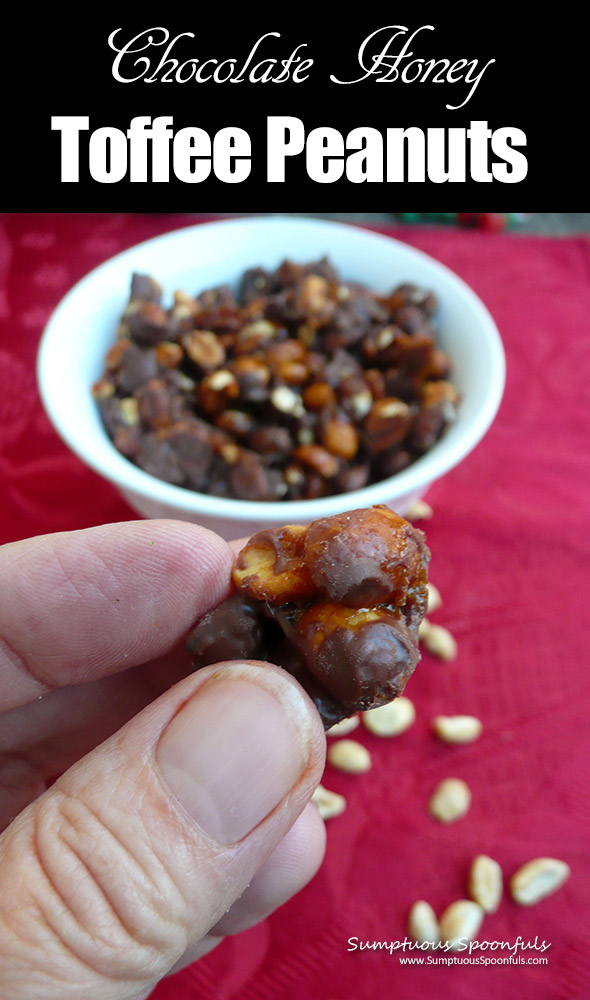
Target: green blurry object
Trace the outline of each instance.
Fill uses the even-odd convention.
[[[405,223],[433,222],[439,224],[448,224],[480,229],[490,231],[500,231],[520,224],[531,216],[530,214],[522,213],[394,213],[396,218]]]

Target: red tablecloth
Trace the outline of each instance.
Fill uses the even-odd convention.
[[[590,243],[585,239],[552,239],[433,229],[402,229],[396,235],[442,260],[468,281],[492,311],[504,339],[508,365],[507,391],[495,424],[475,452],[429,491],[436,517],[425,527],[433,554],[431,577],[443,593],[444,605],[432,618],[450,628],[460,644],[457,661],[445,665],[426,655],[408,688],[418,710],[415,726],[394,741],[361,734],[375,761],[370,775],[351,777],[330,770],[324,784],[347,795],[347,812],[329,823],[327,859],[315,881],[267,922],[236,938],[156,990],[156,1000],[385,1000],[392,997],[420,1000],[430,995],[458,998],[587,998],[590,994],[590,964],[587,928],[590,883],[589,824],[590,811],[588,633],[590,538],[589,528]],[[110,255],[145,238],[195,220],[180,216],[12,215],[0,222],[0,467],[3,541],[133,517],[115,491],[71,455],[51,430],[35,391],[34,360],[40,332],[55,304],[78,278]],[[505,898],[498,913],[485,919],[480,940],[550,942],[547,965],[402,967],[398,953],[347,951],[349,938],[385,942],[403,940],[407,911],[414,900],[425,897],[438,911],[465,893],[466,871],[473,856],[484,851],[498,860],[507,876],[528,859],[546,854],[569,862],[573,876],[558,894],[527,910]],[[453,775],[466,779],[474,794],[468,817],[443,827],[426,814],[426,798],[440,779]],[[438,713],[474,713],[484,721],[483,737],[468,747],[451,747],[434,741],[428,721]]]

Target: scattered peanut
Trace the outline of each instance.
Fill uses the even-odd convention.
[[[320,783],[313,794],[312,800],[318,808],[321,817],[325,820],[330,819],[342,814],[346,807],[346,800],[344,796],[326,789]]]
[[[434,511],[430,504],[423,500],[416,500],[406,512],[404,516],[410,521],[423,520],[428,520],[432,518]]]
[[[342,737],[347,735],[356,729],[360,723],[360,718],[358,714],[345,719],[334,725],[327,731],[327,735],[333,737]]]
[[[362,713],[362,721],[366,728],[376,736],[385,737],[391,737],[401,734],[411,726],[415,720],[416,714],[413,702],[407,697],[401,696],[390,703]]]
[[[466,744],[474,741],[480,737],[483,728],[481,721],[474,716],[462,715],[454,716],[438,716],[433,719],[431,725],[436,735],[445,742],[455,744]]]
[[[510,890],[513,900],[523,906],[533,905],[557,891],[570,876],[570,868],[566,863],[557,859],[541,857],[530,861],[517,870],[510,880]]]
[[[468,877],[468,891],[471,898],[487,913],[494,913],[498,908],[502,897],[503,885],[502,869],[498,863],[487,855],[479,855],[473,860]]]
[[[440,919],[439,923],[441,939],[449,946],[451,950],[456,950],[461,940],[473,941],[480,930],[484,915],[484,911],[479,904],[471,900],[462,899],[454,902],[445,910]]]
[[[442,626],[433,624],[425,617],[419,626],[419,637],[426,649],[435,656],[442,660],[447,662],[455,659],[457,655],[457,644],[454,638],[448,630]]]
[[[408,934],[411,939],[420,944],[429,943],[433,945],[440,943],[440,931],[438,922],[434,910],[426,901],[421,900],[415,902],[410,911],[408,919]]]
[[[428,596],[428,600],[427,609],[428,613],[432,613],[442,606],[442,598],[439,590],[430,580],[427,584]]]
[[[462,779],[454,778],[449,778],[442,781],[436,788],[429,801],[429,812],[435,818],[444,823],[452,822],[464,816],[470,808],[472,796],[469,787]]]
[[[424,638],[432,627],[432,624],[429,619],[425,616],[419,624],[418,635],[421,642]]]
[[[370,753],[363,745],[354,740],[342,739],[332,744],[328,750],[327,759],[332,766],[347,773],[356,774],[364,773],[370,770],[372,765]]]

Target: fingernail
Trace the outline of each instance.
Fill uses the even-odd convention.
[[[220,669],[192,697],[164,731],[157,748],[156,755],[165,782],[183,807],[206,834],[223,844],[235,843],[247,835],[282,801],[304,772],[310,754],[310,721],[306,704],[294,685],[273,671],[248,664],[235,664]]]

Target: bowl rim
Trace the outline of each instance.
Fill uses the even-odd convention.
[[[108,258],[83,276],[62,298],[52,313],[43,331],[38,348],[36,368],[38,388],[45,410],[56,431],[72,451],[89,467],[120,489],[192,515],[214,516],[223,520],[255,520],[265,522],[312,519],[333,513],[335,506],[341,507],[342,497],[350,498],[350,507],[394,502],[398,496],[419,492],[459,463],[481,440],[489,428],[498,410],[504,391],[506,372],[505,354],[498,329],[486,306],[469,285],[450,268],[428,254],[394,237],[351,223],[305,217],[274,215],[222,219],[180,227],[140,242]],[[488,389],[481,399],[477,415],[459,439],[449,444],[444,437],[428,452],[399,473],[358,490],[310,500],[250,501],[204,494],[160,480],[141,469],[118,452],[106,435],[113,452],[106,463],[83,447],[72,425],[64,420],[54,405],[52,386],[47,371],[62,314],[67,311],[70,301],[80,293],[81,287],[107,266],[122,263],[142,248],[158,243],[163,246],[178,237],[205,236],[211,227],[276,229],[285,226],[335,233],[344,230],[352,230],[375,246],[397,244],[412,258],[427,261],[430,268],[452,281],[477,315],[490,355]]]

